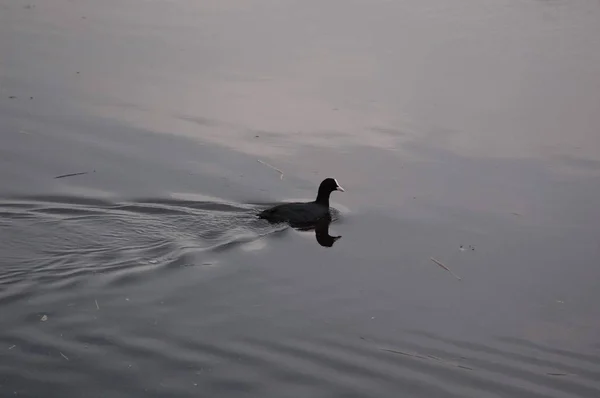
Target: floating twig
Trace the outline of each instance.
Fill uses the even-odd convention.
[[[547,373],[547,375],[552,376],[567,376],[570,374],[566,373],[554,373],[550,372],[552,373]]]
[[[61,356],[67,360],[68,362],[69,360],[69,358],[61,352],[59,352]]]
[[[430,257],[430,260],[447,271],[457,279],[460,280],[462,279],[457,275],[452,272],[449,268],[439,261],[435,259],[432,257]]]
[[[16,345],[13,345],[9,347],[8,350],[10,350],[16,347]]]
[[[411,357],[415,358],[426,359],[428,358],[418,355],[412,354],[402,351],[390,349],[380,348],[380,350],[393,353]]]
[[[433,360],[437,361],[446,365],[454,366],[462,369],[471,370],[475,370],[467,366],[447,361],[447,360],[431,355],[424,356],[416,354],[412,354],[407,352],[396,350],[383,348],[379,348],[380,350],[396,354],[398,354],[414,358],[422,359],[427,360]]]
[[[96,303],[97,310],[100,310],[100,308],[98,304],[97,300],[95,300],[95,305]]]
[[[280,173],[280,178],[282,181],[284,177],[284,173],[279,169],[259,159],[257,161],[262,164],[275,170]]]
[[[86,172],[71,173],[67,174],[61,175],[54,177],[54,179],[57,179],[69,177],[83,175],[90,173],[86,171]]]
[[[407,356],[412,357],[414,357],[414,355],[402,351],[394,350],[390,349],[380,348],[381,351],[384,351],[393,353]]]

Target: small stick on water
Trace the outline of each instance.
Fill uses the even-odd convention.
[[[97,300],[95,300],[95,305],[96,303],[97,310],[100,310],[100,308],[98,304]]]
[[[282,181],[284,177],[284,173],[279,169],[259,159],[257,161],[262,164],[275,170],[280,173],[280,178]]]
[[[382,351],[384,351],[389,352],[406,356],[413,357],[417,357],[417,356],[406,352],[397,350],[382,348],[379,349]]]
[[[446,266],[442,263],[432,257],[430,257],[430,260],[447,271],[456,278],[456,279],[461,280],[461,278],[455,274]]]
[[[428,360],[432,359],[440,362],[445,364],[455,366],[462,369],[470,370],[474,370],[474,369],[464,365],[456,364],[451,363],[438,357],[432,355],[428,355],[424,356],[410,353],[398,350],[389,349],[383,348],[378,348],[382,351],[390,352],[391,353],[398,354],[414,358],[424,359]]]
[[[62,178],[75,176],[88,174],[89,172],[85,171],[87,172],[83,172],[73,173],[61,175],[54,177],[54,179],[58,179]]]
[[[10,350],[16,347],[16,345],[13,345],[9,347],[8,350]]]
[[[61,352],[59,352],[61,356],[67,360],[68,362],[69,360],[69,358]]]

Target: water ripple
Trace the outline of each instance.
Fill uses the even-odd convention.
[[[194,259],[192,253],[220,251],[252,241],[280,229],[266,225],[255,217],[258,206],[216,202],[149,199],[124,203],[114,203],[104,200],[63,196],[19,197],[0,202],[0,231],[6,238],[2,240],[3,253],[11,253],[8,263],[0,275],[0,283],[14,283],[24,277],[39,281],[55,278],[70,278],[90,273],[104,273],[129,269],[159,266],[174,267],[202,263],[201,259]]]
[[[404,330],[393,337],[359,336],[331,321],[336,332],[316,333],[326,328],[305,329],[294,325],[295,300],[303,300],[313,286],[304,286],[298,294],[293,275],[265,278],[252,267],[237,267],[234,271],[212,266],[219,261],[226,261],[228,250],[281,231],[281,227],[267,225],[255,219],[257,205],[148,199],[123,203],[63,197],[28,198],[0,202],[1,253],[6,253],[0,273],[0,305],[3,309],[3,328],[0,339],[0,395],[42,396],[51,388],[55,396],[74,397],[83,389],[100,392],[96,396],[173,396],[190,397],[202,392],[210,396],[310,396],[361,397],[370,396],[469,397],[590,398],[600,396],[600,357],[512,337],[501,337],[482,342],[457,339],[421,330]],[[267,314],[260,307],[275,296],[283,303]],[[340,316],[354,316],[359,312],[345,311],[343,302],[339,307]],[[327,289],[329,304],[335,303],[335,293]],[[270,288],[276,296],[259,295]]]

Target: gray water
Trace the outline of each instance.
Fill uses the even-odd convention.
[[[592,397],[600,396],[600,99],[600,4],[596,1],[524,0],[290,1],[93,0],[0,1],[0,396],[5,397]],[[330,247],[320,245],[313,231],[299,231],[258,220],[255,213],[275,202],[313,199],[321,179],[335,176],[347,192],[331,196],[339,217],[328,227],[331,236],[343,236]]]

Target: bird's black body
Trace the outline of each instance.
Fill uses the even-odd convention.
[[[281,223],[286,222],[295,227],[307,227],[315,224],[320,220],[326,217],[330,217],[329,201],[330,193],[336,190],[344,191],[334,178],[327,178],[320,184],[317,197],[315,201],[302,203],[303,202],[287,203],[281,204],[263,211],[258,214],[259,218],[265,219],[273,223]]]

